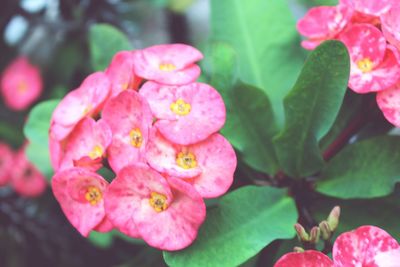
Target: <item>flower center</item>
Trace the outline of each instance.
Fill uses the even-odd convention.
[[[176,66],[174,64],[168,63],[163,63],[159,65],[159,69],[162,71],[164,71],[168,72],[172,71],[176,69]]]
[[[358,68],[364,73],[368,73],[368,72],[372,71],[373,67],[373,63],[369,58],[365,58],[363,59],[358,61],[357,64]]]
[[[98,187],[94,186],[89,186],[85,194],[85,199],[93,206],[97,204],[101,201],[102,197],[102,193]]]
[[[136,129],[131,130],[131,132],[129,133],[131,145],[137,148],[141,147],[141,146],[143,142],[143,137],[141,132],[139,128],[134,128]]]
[[[93,108],[91,104],[88,105],[88,107],[87,105],[83,111],[83,116],[86,116],[92,109]]]
[[[171,103],[170,107],[171,111],[178,115],[183,116],[184,116],[190,113],[191,109],[191,105],[188,103],[186,103],[183,99],[179,99],[175,102]]]
[[[150,198],[149,201],[150,204],[156,212],[161,212],[167,209],[168,207],[167,202],[167,198],[165,195],[157,193],[158,192],[151,192]]]
[[[177,155],[176,161],[177,165],[184,169],[189,169],[194,168],[198,165],[197,164],[196,158],[194,154],[189,152],[179,152],[178,157]]]
[[[27,83],[24,81],[19,81],[18,85],[17,86],[17,91],[20,93],[25,93],[27,91],[28,87]]]
[[[93,160],[98,158],[102,157],[102,156],[104,152],[103,148],[101,147],[103,146],[97,145],[95,146],[94,146],[92,150],[88,153],[89,158]]]

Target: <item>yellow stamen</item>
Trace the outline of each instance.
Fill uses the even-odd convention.
[[[179,152],[178,157],[177,155],[176,161],[177,165],[184,169],[189,169],[194,168],[198,165],[197,164],[196,158],[194,154],[189,152]]]
[[[191,109],[191,105],[188,103],[186,103],[183,99],[179,99],[175,102],[171,103],[170,107],[171,111],[178,115],[183,116],[184,116],[190,113]]]
[[[92,150],[88,153],[89,158],[93,160],[98,158],[102,157],[102,156],[104,152],[104,150],[102,146],[101,145],[97,145],[95,146],[94,146]]]
[[[18,85],[17,86],[17,91],[20,93],[25,93],[27,91],[28,87],[27,83],[24,81],[19,81]]]
[[[373,63],[369,58],[365,58],[363,59],[358,61],[357,64],[358,68],[364,73],[368,73],[368,72],[372,71],[373,67]]]
[[[85,198],[90,204],[94,206],[95,205],[99,203],[102,199],[102,193],[98,187],[94,186],[89,186],[87,189],[85,196]]]
[[[129,134],[131,142],[131,145],[137,148],[141,147],[141,146],[143,142],[143,137],[141,132],[139,128],[136,128],[132,130],[131,131]]]
[[[123,91],[128,89],[129,87],[129,82],[125,82],[127,83],[123,83],[121,86],[121,88]]]
[[[167,201],[167,197],[165,195],[154,192],[151,192],[150,198],[149,201],[150,204],[156,212],[161,212],[167,209],[168,207]]]
[[[159,65],[159,69],[162,71],[166,71],[167,72],[172,71],[176,69],[176,66],[174,64],[168,63],[163,63]]]
[[[87,106],[86,107],[83,112],[83,116],[86,116],[92,109],[93,108],[91,104],[90,104]]]

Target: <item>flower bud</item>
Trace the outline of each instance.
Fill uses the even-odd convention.
[[[296,246],[293,248],[293,252],[302,253],[306,251],[301,247]]]
[[[332,232],[329,225],[327,221],[323,220],[319,225],[321,237],[324,240],[329,240],[331,238],[332,234]]]
[[[310,234],[310,242],[314,244],[317,244],[320,238],[320,228],[317,226],[315,226],[311,229]]]
[[[330,213],[327,219],[327,221],[329,225],[332,232],[333,232],[337,229],[339,222],[340,215],[340,211],[341,211],[339,206],[335,206]]]
[[[297,235],[300,241],[304,242],[308,242],[310,239],[310,237],[301,224],[297,223],[294,226],[297,233]]]

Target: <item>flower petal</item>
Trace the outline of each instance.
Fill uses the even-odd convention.
[[[377,102],[379,107],[388,121],[397,127],[400,127],[400,88],[398,84],[394,88],[385,90],[377,93]]]
[[[310,250],[303,252],[294,252],[288,253],[284,255],[275,263],[274,267],[333,267],[333,263],[331,259],[327,256],[321,252],[312,250]]]

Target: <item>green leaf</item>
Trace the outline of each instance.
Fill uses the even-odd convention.
[[[227,111],[227,117],[225,125],[221,132],[232,144],[235,148],[241,152],[243,160],[250,166],[256,170],[271,174],[275,174],[278,169],[278,164],[272,142],[272,138],[277,132],[277,130],[271,105],[269,100],[265,93],[255,87],[248,85],[236,80],[236,58],[234,50],[228,45],[220,43],[212,45],[210,54],[211,80],[211,85],[215,87],[221,94],[224,99]]]
[[[114,233],[113,232],[99,233],[101,232],[92,231],[89,236],[89,241],[96,246],[100,247],[101,248],[107,248],[111,246],[113,242],[113,237]]]
[[[53,175],[53,170],[50,161],[48,145],[48,131],[50,127],[50,122],[52,113],[55,108],[58,104],[60,100],[48,100],[37,105],[33,108],[29,114],[28,119],[24,127],[24,134],[29,141],[26,152],[28,158],[48,179]]]
[[[286,195],[286,190],[267,187],[246,186],[239,189],[223,197],[222,198],[218,207],[208,210],[207,218],[199,232],[198,237],[194,244],[184,250],[177,252],[164,252],[164,257],[168,265],[173,266],[217,266],[221,267],[228,266],[237,266],[254,256],[267,245],[276,239],[285,239],[292,238],[294,234],[293,226],[297,219],[297,213],[295,205],[292,199]]]
[[[239,70],[238,74],[240,80],[263,90],[270,98],[279,125],[283,119],[283,113],[282,100],[295,81],[304,59],[304,52],[299,44],[299,35],[296,31],[295,22],[287,1],[275,0],[249,0],[245,1],[237,0],[217,0],[211,2],[211,40],[225,42],[231,45],[237,53]]]
[[[348,52],[345,46],[341,43],[337,41],[327,41],[314,50],[307,60],[295,85],[284,101],[286,120],[285,127],[275,140],[275,144],[278,158],[280,163],[287,174],[297,177],[306,176],[314,173],[322,168],[323,162],[318,144],[318,141],[326,134],[333,124],[338,113],[346,91],[349,75],[350,68]]]
[[[91,62],[92,66],[95,71],[101,71],[105,69],[109,64],[113,56],[118,52],[124,50],[131,50],[132,46],[129,41],[127,37],[120,31],[114,27],[110,25],[106,24],[95,24],[90,28],[89,35],[89,43],[91,58]]]
[[[396,136],[382,136],[365,140],[348,146],[335,156],[326,166],[322,171],[321,176],[322,180],[317,183],[316,190],[327,195],[345,199],[354,198],[370,198],[388,195],[392,192],[396,183],[400,181],[400,137]]]

